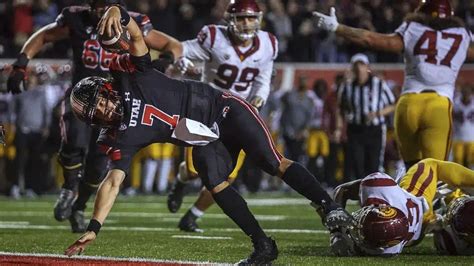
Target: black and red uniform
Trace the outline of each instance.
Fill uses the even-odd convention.
[[[219,139],[205,146],[195,146],[193,150],[193,158],[196,168],[206,187],[210,190],[217,185],[226,180],[236,163],[239,152],[242,148],[246,153],[257,165],[270,174],[275,175],[281,160],[281,156],[276,149],[268,130],[254,108],[243,99],[230,93],[215,89],[204,83],[187,80],[177,80],[170,78],[154,69],[151,64],[150,55],[136,57],[127,55],[117,56],[110,65],[111,70],[114,80],[112,87],[119,92],[122,98],[124,114],[121,126],[116,129],[103,129],[98,141],[103,150],[107,152],[111,159],[111,169],[120,169],[127,172],[134,154],[140,149],[152,143],[159,142],[167,142],[182,146],[190,145],[172,137],[172,132],[180,119],[187,118],[197,121],[219,132]]]
[[[80,178],[84,173],[84,178],[81,179],[81,187],[84,183],[86,187],[93,188],[99,184],[106,168],[107,158],[98,150],[95,142],[99,133],[99,129],[92,129],[76,118],[72,112],[69,101],[65,101],[65,110],[62,118],[63,122],[63,138],[59,154],[60,161],[64,169],[65,182],[63,188],[75,191]],[[69,36],[73,52],[73,85],[82,79],[89,76],[95,76],[110,77],[109,65],[115,54],[108,52],[102,48],[98,40],[97,25],[98,19],[88,6],[71,6],[63,9],[56,19],[56,23],[61,27],[67,27],[69,30]],[[139,13],[129,12],[140,27],[145,37],[153,28],[148,17]],[[89,196],[82,199],[77,199],[74,209],[85,209],[85,204]],[[81,166],[85,163],[85,169]]]

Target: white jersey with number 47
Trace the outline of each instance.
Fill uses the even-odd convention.
[[[380,250],[364,250],[372,255],[389,254],[399,254],[407,243],[418,240],[420,238],[422,230],[423,213],[429,209],[427,202],[423,197],[417,197],[411,194],[399,186],[391,177],[386,174],[377,172],[366,177],[361,181],[359,193],[361,204],[361,206],[375,205],[379,205],[383,204],[398,208],[400,210],[405,214],[408,219],[409,225],[409,235],[408,239],[394,246]]]
[[[258,96],[266,101],[270,91],[271,76],[273,68],[273,62],[278,53],[277,49],[278,45],[277,40],[271,33],[259,30],[250,47],[239,47],[234,45],[229,35],[229,31],[226,26],[208,25],[203,27],[196,39],[183,42],[183,56],[192,60],[204,61],[204,70],[201,80],[216,88],[228,90],[250,101],[250,97]]]
[[[402,94],[409,93],[417,93],[426,90],[431,90],[435,91],[440,95],[447,97],[452,101],[455,87],[455,82],[460,69],[466,58],[470,43],[473,41],[473,34],[464,27],[455,27],[442,30],[435,30],[422,24],[415,22],[405,22],[395,31],[403,38],[404,46],[404,54],[406,66],[405,71],[405,82]]]

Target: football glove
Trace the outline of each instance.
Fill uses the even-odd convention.
[[[251,99],[250,104],[253,106],[259,111],[260,111],[264,104],[264,99],[262,97],[258,96],[255,96]]]
[[[7,81],[7,91],[16,94],[23,92],[26,88],[26,84],[25,84],[27,79],[26,70],[27,65],[29,61],[25,53],[21,53],[16,60],[12,65],[13,66],[13,70],[11,72]]]
[[[190,60],[183,56],[181,56],[176,60],[175,65],[181,73],[183,75],[190,69],[194,68],[195,67],[194,63]]]
[[[354,256],[356,253],[354,246],[354,242],[350,236],[347,229],[343,229],[341,230],[335,231],[330,233],[330,246],[332,253],[336,255],[337,256]]]
[[[314,11],[313,14],[314,19],[315,17],[315,23],[318,28],[322,29],[327,31],[334,32],[336,31],[339,24],[335,13],[335,8],[331,6],[329,16],[323,14],[319,12]]]

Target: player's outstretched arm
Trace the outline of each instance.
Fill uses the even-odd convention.
[[[113,36],[117,33],[123,33],[122,25],[126,27],[130,34],[131,40],[129,52],[132,55],[137,57],[142,56],[148,53],[148,48],[146,45],[141,31],[137,24],[123,8],[116,6],[111,6],[102,17],[98,25],[98,30],[99,34],[105,34],[109,36]]]
[[[88,244],[95,240],[100,229],[110,211],[119,192],[121,183],[125,177],[125,172],[117,169],[112,169],[107,174],[106,178],[102,182],[99,187],[95,201],[93,213],[91,221],[89,223],[86,233],[84,234],[70,246],[66,250],[64,254],[70,256],[82,253]]]
[[[170,36],[164,33],[157,30],[151,30],[144,38],[145,42],[148,47],[160,51],[169,51],[173,53],[174,58],[178,58],[182,55],[183,51],[183,47],[181,42]]]
[[[318,12],[313,12],[313,16],[317,27],[324,30],[335,32],[339,36],[351,42],[363,47],[370,49],[396,53],[401,53],[405,47],[402,38],[397,34],[384,34],[373,32],[363,29],[350,27],[345,25],[339,24],[335,12],[335,8],[331,7],[329,16]]]
[[[352,181],[339,185],[334,191],[334,201],[339,204],[345,208],[347,200],[359,200],[359,193],[361,181],[363,179],[359,179],[359,180]]]
[[[26,68],[29,61],[31,59],[41,50],[46,43],[50,42],[54,42],[63,39],[67,38],[69,35],[69,28],[65,26],[61,26],[54,22],[43,27],[31,36],[26,42],[22,48],[21,51],[16,60],[12,65],[13,69],[10,74],[7,83],[7,91],[11,92],[15,94],[20,93],[25,89],[26,72]]]

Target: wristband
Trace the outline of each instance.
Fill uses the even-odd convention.
[[[28,66],[29,59],[27,57],[25,53],[21,53],[17,58],[15,62],[12,64],[14,67],[21,68],[26,68],[27,64]]]
[[[102,225],[101,226],[100,222],[95,219],[91,219],[88,225],[87,230],[87,231],[91,231],[95,233],[97,236],[100,230]]]
[[[131,18],[126,9],[121,6],[117,6],[120,10],[121,17],[120,21],[121,25],[125,27],[126,26],[129,24]]]

